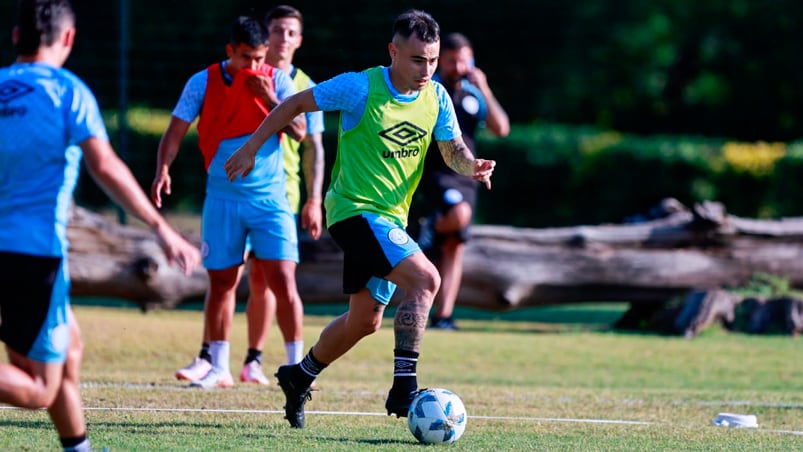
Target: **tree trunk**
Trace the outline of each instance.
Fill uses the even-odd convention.
[[[458,305],[496,311],[573,302],[621,301],[656,306],[640,310],[651,316],[671,298],[746,285],[756,273],[765,273],[788,279],[792,287],[803,287],[803,218],[772,220],[745,219],[726,214],[723,205],[703,202],[690,210],[668,199],[666,217],[638,223],[537,229],[475,224],[466,250],[463,282],[458,299]],[[151,232],[139,228],[118,225],[86,210],[75,207],[68,232],[70,243],[70,265],[73,295],[112,297],[130,300],[145,310],[161,307],[171,308],[184,300],[202,298],[207,288],[205,269],[198,269],[189,278],[167,263]],[[342,254],[328,235],[315,242],[301,235],[301,261],[297,273],[299,291],[305,303],[347,301],[341,290]],[[239,298],[245,298],[248,290],[243,278],[238,291]],[[190,240],[198,245],[200,237],[192,236]],[[695,326],[687,326],[684,330],[699,331]],[[684,316],[690,320],[694,314],[685,311]]]

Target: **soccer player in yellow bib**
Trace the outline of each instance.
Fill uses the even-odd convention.
[[[281,142],[288,200],[293,213],[298,217],[301,198],[300,179],[300,164],[302,164],[306,190],[306,200],[300,214],[301,225],[316,241],[322,233],[322,194],[324,163],[324,150],[322,142],[322,134],[324,130],[323,112],[311,112],[306,114],[307,132],[303,142],[296,141],[288,134],[283,134]],[[298,91],[310,88],[316,85],[305,72],[292,64],[295,51],[301,46],[303,34],[303,17],[300,11],[289,5],[280,5],[267,12],[264,20],[268,35],[268,49],[265,56],[266,63],[287,73]],[[289,365],[294,364],[303,359],[303,305],[277,303],[276,295],[268,288],[266,278],[253,267],[248,274],[250,291],[259,293],[264,301],[261,305],[265,312],[262,316],[267,324],[263,328],[255,322],[249,322],[249,337],[259,337],[259,343],[265,343],[274,315],[282,333]],[[258,351],[249,349],[250,353]]]
[[[319,111],[341,111],[338,150],[325,203],[328,230],[344,253],[343,289],[349,296],[348,311],[331,321],[322,331],[317,341],[299,364],[279,366],[276,376],[286,398],[285,415],[292,427],[301,428],[305,425],[304,403],[310,398],[310,385],[325,368],[348,351],[364,337],[378,331],[386,307],[398,286],[404,291],[394,318],[394,378],[385,406],[388,413],[406,417],[410,403],[418,390],[417,363],[430,309],[440,284],[439,272],[405,230],[412,196],[419,182],[428,145],[434,138],[446,163],[457,172],[478,180],[489,188],[495,161],[476,159],[463,141],[451,99],[443,86],[431,80],[438,64],[440,45],[440,26],[430,15],[420,10],[409,10],[396,17],[388,47],[391,63],[389,67],[379,66],[357,73],[344,73],[290,97],[273,110],[246,142],[229,157],[224,167],[231,181],[246,180],[254,169],[256,153],[263,142],[300,113]]]
[[[287,193],[291,208],[298,216],[301,197],[300,182],[300,166],[303,170],[306,193],[306,200],[300,213],[301,226],[309,231],[310,235],[315,239],[319,238],[321,233],[323,172],[324,168],[324,150],[322,139],[324,128],[323,112],[306,112],[307,133],[303,143],[295,140],[290,135],[284,135],[281,141],[287,182]],[[269,43],[265,61],[272,66],[285,71],[291,78],[298,92],[314,87],[316,83],[302,70],[293,64],[295,52],[300,48],[303,40],[303,16],[299,10],[289,5],[279,5],[268,12],[265,17],[265,23],[269,33]]]

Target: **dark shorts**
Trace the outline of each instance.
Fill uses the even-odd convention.
[[[446,213],[458,203],[465,202],[475,211],[479,182],[466,176],[451,172],[435,172],[424,177],[419,186],[419,194],[423,199],[424,206],[416,209],[417,217],[426,216],[435,213],[442,215]],[[462,242],[467,242],[470,237],[469,226],[454,234]],[[415,217],[414,222],[419,220]]]
[[[418,245],[402,227],[376,214],[362,214],[339,221],[328,227],[329,233],[344,253],[343,276],[343,291],[347,294],[353,294],[367,287],[377,301],[387,304],[395,291],[397,285],[384,279],[400,261],[420,250]]]
[[[421,181],[420,188],[422,193],[433,207],[440,213],[445,213],[455,205],[463,201],[469,204],[473,211],[476,205],[477,194],[479,183],[473,179],[453,172],[452,173],[436,172]]]
[[[0,299],[0,339],[11,349],[35,361],[54,363],[64,362],[69,341],[68,311],[69,307],[69,282],[64,259],[59,257],[46,257],[8,252],[0,252],[0,285],[4,292]]]

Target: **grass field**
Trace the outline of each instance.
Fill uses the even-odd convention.
[[[461,332],[428,331],[419,363],[419,381],[422,387],[444,387],[459,393],[470,415],[466,432],[452,450],[640,451],[667,450],[734,451],[803,450],[803,342],[784,336],[751,336],[711,330],[694,339],[613,332],[606,327],[622,312],[624,305],[592,305],[555,308],[534,308],[501,315],[461,309]],[[172,375],[197,353],[201,332],[201,311],[195,308],[143,313],[127,305],[115,307],[79,305],[75,308],[86,342],[82,391],[93,446],[121,450],[405,450],[421,448],[407,429],[406,420],[384,415],[383,408],[392,373],[392,332],[390,316],[378,333],[368,338],[323,373],[307,409],[307,429],[290,429],[283,417],[283,395],[275,384],[266,387],[238,384],[232,389],[207,391],[191,389]],[[58,450],[58,441],[45,412],[0,407],[0,450]],[[304,329],[308,347],[326,323],[345,306],[308,306]],[[711,420],[721,411],[757,415],[759,429],[737,429],[712,426]],[[237,377],[246,346],[244,316],[237,312],[232,337],[232,371]],[[271,375],[285,355],[275,326],[265,351],[264,368]]]

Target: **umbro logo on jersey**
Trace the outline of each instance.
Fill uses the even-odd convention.
[[[385,139],[399,146],[404,146],[421,139],[426,136],[427,132],[424,130],[406,121],[404,121],[380,132],[379,135]]]
[[[0,84],[0,117],[24,116],[28,109],[24,106],[11,107],[5,104],[11,101],[27,94],[33,91],[33,88],[16,80],[8,80]]]
[[[33,88],[16,80],[8,80],[0,84],[0,103],[6,103],[25,95],[33,90]]]

